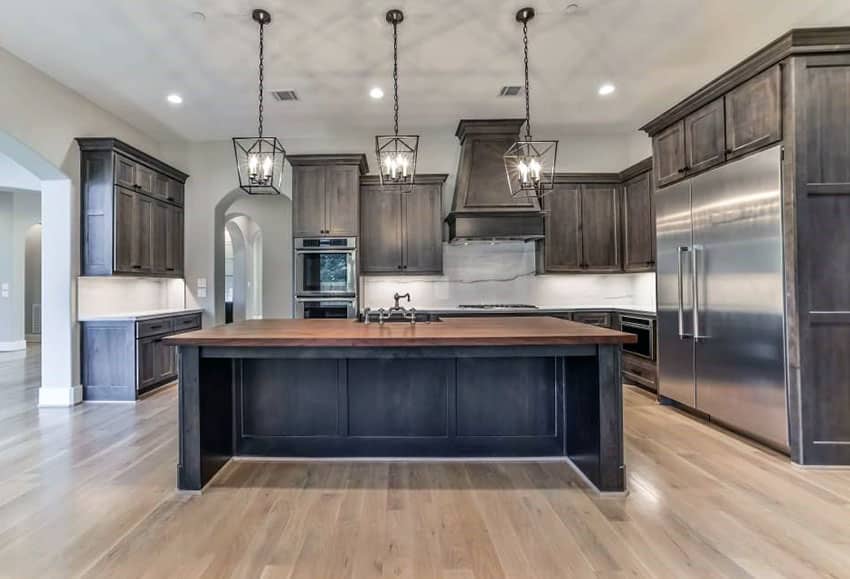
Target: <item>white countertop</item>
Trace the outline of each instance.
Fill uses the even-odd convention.
[[[136,321],[157,318],[200,313],[204,310],[197,308],[173,308],[171,309],[151,310],[143,311],[85,316],[77,320],[82,322],[89,321]]]

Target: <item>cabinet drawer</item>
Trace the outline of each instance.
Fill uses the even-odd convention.
[[[609,312],[576,312],[572,314],[572,321],[609,328],[611,327],[611,317]]]
[[[622,371],[625,381],[638,382],[638,384],[650,387],[654,389],[657,385],[657,367],[652,361],[636,356],[624,353],[622,357]]]
[[[183,332],[195,330],[201,328],[201,314],[191,314],[174,318],[173,323],[173,332]]]
[[[170,333],[175,329],[173,324],[174,320],[170,318],[158,318],[160,319],[155,319],[137,322],[137,338],[141,338]]]

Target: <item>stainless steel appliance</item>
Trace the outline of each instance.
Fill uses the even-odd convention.
[[[621,331],[633,334],[637,336],[637,342],[623,345],[623,350],[652,361],[656,360],[655,343],[655,321],[651,318],[628,315],[621,315]]]
[[[357,302],[355,298],[346,299],[320,298],[296,298],[295,303],[295,317],[302,319],[334,319],[357,318]]]
[[[658,363],[659,394],[705,413],[718,421],[780,449],[788,450],[788,423],[786,398],[781,181],[782,149],[777,146],[655,192],[657,223]]]
[[[335,296],[356,297],[357,289],[357,271],[356,238],[352,237],[343,238],[296,238],[294,242],[295,248],[295,279],[296,297]]]

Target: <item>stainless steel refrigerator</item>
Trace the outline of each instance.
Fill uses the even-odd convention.
[[[781,182],[781,147],[775,147],[720,167],[656,192],[657,245],[658,365],[659,394],[705,413],[718,421],[781,449],[788,450],[788,429],[785,364]]]

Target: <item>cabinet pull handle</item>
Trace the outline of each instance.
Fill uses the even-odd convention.
[[[132,268],[135,269],[141,269],[142,266],[140,265],[133,265]]]

